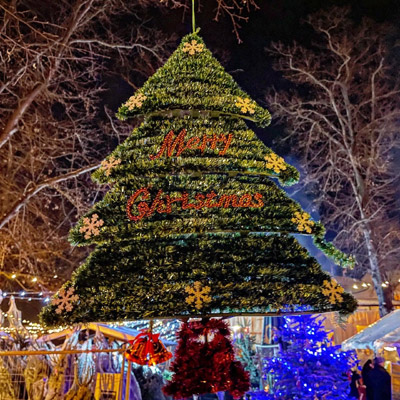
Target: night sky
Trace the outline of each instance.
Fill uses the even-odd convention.
[[[306,46],[313,38],[311,28],[301,22],[307,15],[316,11],[334,6],[351,6],[351,17],[355,22],[360,21],[364,16],[381,23],[390,24],[400,41],[400,30],[398,22],[400,17],[400,0],[259,0],[260,9],[250,12],[248,23],[241,23],[242,27],[239,32],[242,43],[239,44],[232,30],[231,20],[222,17],[218,23],[214,21],[215,3],[210,0],[204,0],[201,12],[196,14],[196,26],[201,28],[200,33],[209,48],[244,90],[261,105],[268,108],[263,95],[265,89],[273,85],[278,88],[286,84],[279,74],[271,68],[271,61],[265,49],[273,41],[281,41],[289,43],[296,41]],[[261,130],[252,125],[251,127],[263,141],[301,171],[300,167],[289,148],[284,148],[278,144],[278,140],[283,131],[284,127],[276,126],[272,123],[271,127]],[[178,38],[177,45],[182,36],[191,32],[191,17],[188,13],[182,22],[182,11],[172,10],[159,20],[161,29],[169,33],[176,33]],[[331,260],[313,246],[311,238],[299,236],[298,239],[322,265],[324,269],[329,270],[334,273],[340,273]],[[319,219],[318,213],[312,209],[312,200],[296,187],[287,189],[290,196],[299,202],[315,219]],[[334,236],[333,232],[327,231],[327,239],[332,240]]]
[[[238,43],[232,29],[231,21],[227,18],[221,18],[218,23],[213,20],[214,14],[214,0],[204,0],[201,12],[196,14],[196,25],[201,28],[200,34],[209,48],[217,57],[222,54],[229,59],[224,66],[235,78],[240,85],[256,100],[262,102],[264,89],[279,82],[279,76],[271,70],[271,63],[265,50],[271,41],[278,41],[291,42],[295,40],[301,43],[307,44],[311,37],[311,30],[301,22],[308,14],[333,5],[344,6],[351,6],[352,12],[352,18],[356,21],[364,17],[372,18],[378,22],[382,22],[397,26],[400,16],[400,0],[340,0],[259,0],[260,9],[249,14],[249,19],[247,23],[243,22],[239,32],[242,42]],[[172,10],[165,14],[164,18],[160,18],[160,28],[170,33],[176,33],[179,38],[186,34],[191,32],[191,16],[187,14],[182,22],[182,11]]]

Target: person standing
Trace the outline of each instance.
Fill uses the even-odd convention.
[[[359,393],[358,388],[360,384],[360,381],[361,377],[356,369],[356,368],[352,370],[350,388],[350,398],[353,399],[359,399]]]
[[[372,370],[367,374],[368,381],[372,387],[373,400],[391,400],[391,377],[384,367],[385,360],[381,357],[376,357],[374,360],[374,366]]]
[[[366,388],[366,399],[364,398],[363,400],[373,400],[372,386],[368,379],[368,375],[369,373],[373,368],[373,363],[371,359],[368,359],[365,363],[363,367],[361,372],[363,384]]]

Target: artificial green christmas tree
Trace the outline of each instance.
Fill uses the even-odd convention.
[[[48,324],[133,319],[202,317],[209,316],[273,314],[336,311],[346,315],[356,309],[355,298],[343,291],[297,241],[293,234],[311,234],[318,247],[342,264],[351,263],[346,256],[324,240],[324,228],[314,221],[274,181],[275,177],[283,185],[297,182],[298,172],[264,145],[244,121],[249,120],[262,127],[269,125],[270,115],[245,94],[207,49],[197,33],[186,36],[167,62],[119,110],[119,118],[142,117],[143,122],[124,143],[117,147],[92,176],[97,182],[110,185],[111,189],[80,221],[70,234],[74,245],[97,245],[90,256],[42,313],[42,320]]]
[[[259,390],[261,382],[260,369],[260,361],[255,351],[256,337],[250,333],[250,326],[240,326],[240,330],[234,332],[233,339],[235,350],[237,360],[241,362],[244,368],[249,374],[251,386],[254,390]]]

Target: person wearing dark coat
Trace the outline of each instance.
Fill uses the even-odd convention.
[[[374,368],[368,373],[367,378],[370,383],[372,387],[373,400],[391,400],[391,377],[390,375],[383,366],[384,364],[384,359],[381,357],[376,357],[374,360]]]
[[[361,377],[355,368],[352,372],[351,378],[350,389],[350,393],[349,395],[351,399],[359,399],[359,393],[358,388],[360,384],[360,381]]]
[[[370,359],[368,360],[367,360],[363,367],[361,372],[363,383],[366,387],[366,400],[373,400],[372,385],[368,379],[368,375],[369,373],[373,368],[373,363],[371,359]]]

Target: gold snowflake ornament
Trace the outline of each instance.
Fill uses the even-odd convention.
[[[74,294],[74,289],[75,288],[71,287],[67,290],[66,291],[63,287],[57,294],[58,298],[53,298],[51,302],[52,304],[57,306],[56,312],[57,314],[61,314],[64,309],[68,312],[72,311],[73,307],[72,303],[76,303],[79,299],[79,295]]]
[[[187,42],[185,43],[183,48],[183,52],[188,53],[190,54],[188,55],[194,55],[203,51],[204,47],[204,45],[202,44],[197,42],[197,40],[192,40],[191,43]]]
[[[271,153],[266,156],[265,155],[266,164],[266,168],[273,170],[274,172],[278,174],[282,171],[287,169],[287,167],[283,158],[278,156],[274,153]]]
[[[102,219],[99,219],[97,214],[92,214],[91,218],[85,217],[83,220],[83,226],[79,229],[80,233],[85,233],[84,238],[88,239],[93,236],[97,236],[100,232],[100,227],[103,226],[104,222]]]
[[[104,171],[106,176],[110,176],[111,172],[113,168],[121,163],[121,160],[119,159],[115,159],[112,155],[108,160],[104,160],[101,162],[101,166]]]
[[[207,286],[202,286],[201,282],[197,281],[193,283],[193,286],[188,286],[184,289],[188,294],[186,299],[186,303],[190,305],[194,303],[195,309],[199,310],[203,307],[205,303],[211,302],[211,297],[207,294],[211,292],[211,288]]]
[[[254,114],[255,110],[255,106],[253,102],[250,99],[246,98],[237,97],[235,104],[240,109],[242,113],[245,113]]]
[[[143,104],[143,103],[147,98],[148,97],[140,93],[130,97],[125,104],[129,111],[131,111],[136,108],[141,108]]]
[[[324,279],[322,293],[327,297],[329,302],[334,305],[335,304],[340,303],[343,301],[343,297],[341,295],[344,291],[344,290],[336,281],[332,279],[331,281],[325,280]]]
[[[314,222],[310,220],[310,216],[309,214],[305,212],[301,213],[300,212],[296,212],[295,211],[294,216],[291,220],[292,222],[296,224],[299,231],[304,231],[308,233],[312,233],[312,227],[313,227],[315,223]]]

